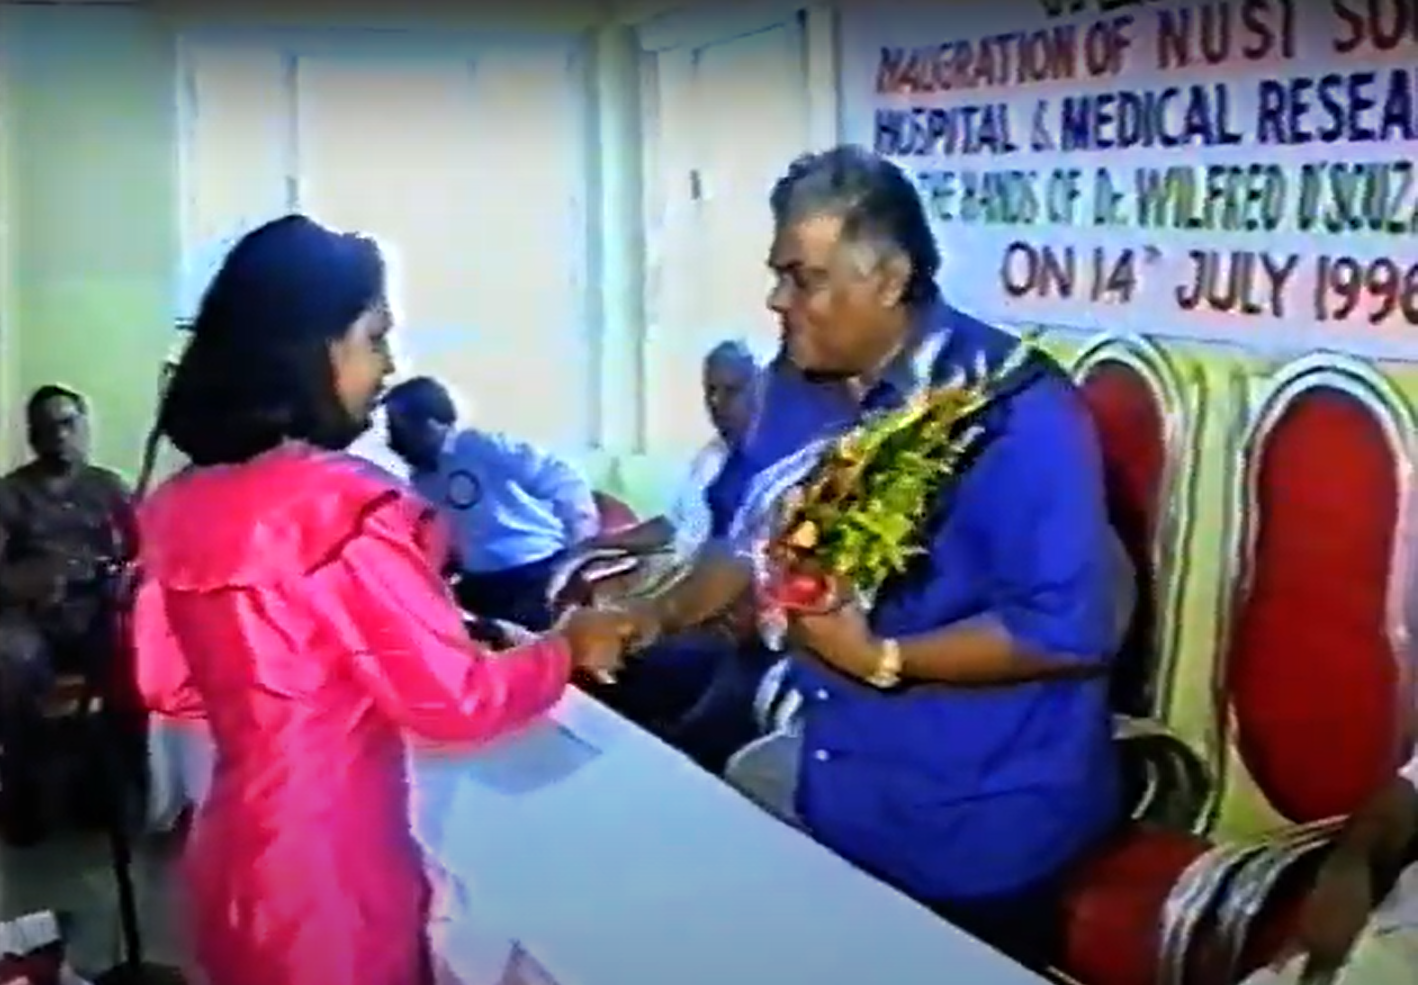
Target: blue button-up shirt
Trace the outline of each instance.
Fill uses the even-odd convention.
[[[804,696],[804,757],[798,782],[797,809],[813,835],[848,859],[922,900],[952,902],[1003,896],[1039,887],[1098,840],[1119,819],[1120,788],[1105,675],[989,688],[954,688],[925,684],[886,693],[843,677],[808,657],[793,664],[792,681]],[[1106,661],[1117,647],[1116,555],[1106,510],[1100,453],[1088,411],[1063,372],[1048,372],[1011,398],[978,457],[957,484],[947,514],[928,539],[927,552],[907,574],[884,588],[869,617],[879,636],[906,638],[979,617],[993,618],[1030,651],[1073,661]],[[975,367],[979,354],[996,367],[1017,342],[1011,336],[942,305],[929,310],[914,342],[861,404],[839,386],[812,383],[789,371],[776,374],[767,388],[761,421],[746,450],[757,455],[764,481],[807,444],[855,425],[866,407],[896,404],[918,387]],[[754,511],[755,485],[740,516]]]
[[[579,469],[554,454],[502,434],[471,430],[451,434],[435,470],[412,475],[414,488],[443,511],[452,526],[461,570],[473,573],[499,572],[546,559],[599,532],[599,517],[591,485]]]

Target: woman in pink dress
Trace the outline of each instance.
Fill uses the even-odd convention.
[[[614,615],[581,610],[538,641],[493,656],[471,643],[439,574],[445,549],[429,508],[342,449],[363,430],[391,366],[384,265],[373,240],[330,231],[301,216],[272,221],[236,244],[210,287],[161,409],[160,428],[193,466],[161,487],[140,509],[142,581],[134,614],[139,686],[153,710],[170,716],[206,719],[217,751],[212,787],[192,829],[185,862],[190,891],[187,908],[197,961],[209,985],[422,985],[432,979],[426,929],[431,890],[411,827],[404,733],[470,743],[507,733],[546,711],[561,695],[574,668],[611,671],[619,662],[621,626]]]

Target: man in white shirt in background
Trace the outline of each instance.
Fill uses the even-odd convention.
[[[1319,873],[1303,912],[1296,941],[1277,967],[1256,973],[1246,985],[1411,985],[1418,980],[1418,749],[1415,745],[1412,758],[1389,783],[1349,819]]]
[[[610,686],[595,689],[596,695],[618,712],[677,746],[707,767],[716,770],[730,753],[757,734],[753,716],[753,697],[763,668],[757,665],[757,650],[740,648],[734,628],[718,624],[669,637],[640,653]],[[682,573],[708,539],[726,537],[752,471],[740,448],[757,420],[762,384],[762,369],[747,344],[739,341],[725,341],[709,352],[703,366],[703,400],[717,437],[697,456],[677,506],[665,515],[630,531],[598,537],[598,542],[611,543],[627,539],[650,547],[673,545],[659,584],[664,586],[675,571]],[[659,540],[644,533],[658,526]]]
[[[457,427],[456,405],[445,387],[429,377],[416,377],[396,385],[385,397],[384,404],[390,448],[410,465],[412,485],[443,512],[453,527],[458,599],[471,613],[484,618],[514,623],[536,632],[550,628],[552,618],[547,599],[548,583],[568,550],[597,535],[601,524],[592,488],[581,470],[550,452],[501,434]]]
[[[756,413],[759,365],[749,346],[744,341],[731,340],[718,343],[704,358],[701,381],[704,406],[715,434],[693,459],[684,482],[670,508],[663,514],[628,529],[600,534],[584,546],[591,549],[622,549],[636,554],[667,553],[671,565],[689,561],[717,526],[712,490],[732,452],[752,424]],[[733,517],[724,517],[724,525]]]

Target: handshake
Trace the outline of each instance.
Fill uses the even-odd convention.
[[[625,607],[572,608],[563,615],[551,632],[568,642],[574,668],[587,673],[603,683],[612,682],[623,666],[628,655],[653,643],[660,633],[659,618],[650,605],[633,604]]]

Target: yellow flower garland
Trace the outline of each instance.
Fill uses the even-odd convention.
[[[1025,362],[1032,348],[1026,342],[1017,347],[1000,367],[992,371],[983,364],[917,396],[904,408],[870,419],[836,441],[802,482],[783,498],[778,533],[767,546],[770,565],[789,580],[794,573],[822,578],[821,589],[826,592],[829,579],[847,582],[863,594],[871,597],[889,577],[904,570],[913,556],[921,553],[921,526],[942,483],[958,478],[966,455],[981,434],[972,421],[994,398],[994,385]],[[808,599],[784,598],[785,605],[809,604]],[[800,596],[807,590],[800,585],[788,594]]]

